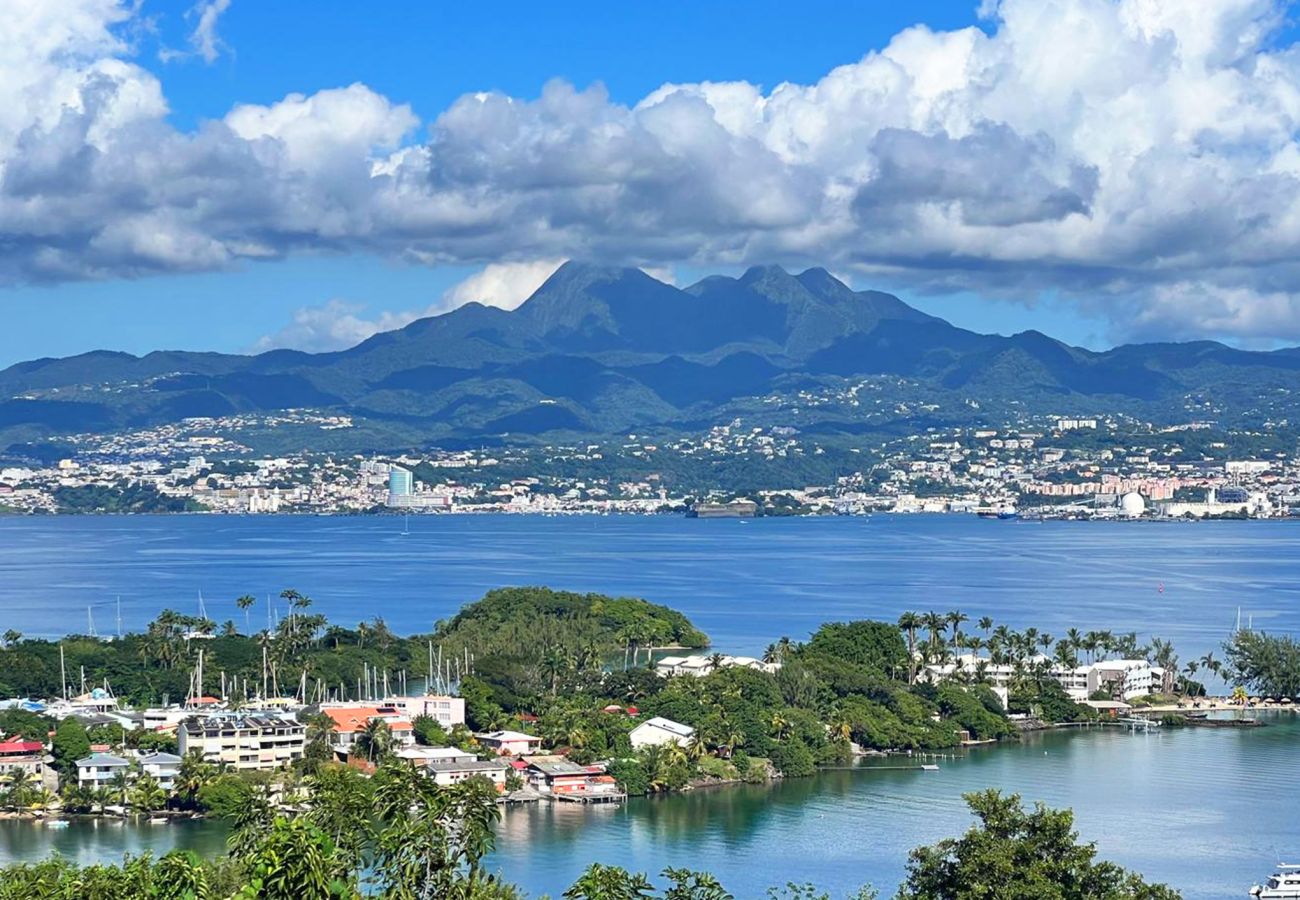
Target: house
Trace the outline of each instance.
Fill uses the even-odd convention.
[[[96,752],[85,758],[76,761],[77,771],[77,782],[79,786],[96,788],[105,787],[112,783],[118,773],[131,773],[130,762],[126,759],[102,752]]]
[[[151,776],[156,780],[161,788],[169,791],[173,789],[179,776],[182,760],[180,756],[164,752],[155,752],[141,755],[138,760],[142,772]]]
[[[22,771],[34,778],[39,778],[44,769],[44,747],[42,743],[34,741],[12,740],[8,741],[0,741],[0,777],[9,777],[13,772]]]
[[[407,747],[415,744],[413,725],[409,718],[391,706],[365,706],[341,705],[324,707],[320,711],[332,720],[333,730],[331,737],[331,746],[337,753],[350,754],[361,734],[365,732],[370,722],[376,720],[382,721],[388,727],[394,747]]]
[[[633,748],[637,749],[647,746],[661,746],[673,743],[685,744],[695,732],[695,728],[661,717],[653,717],[640,724],[629,733],[629,739]]]
[[[444,747],[440,748],[415,746],[400,749],[393,754],[399,758],[407,760],[417,767],[426,767],[433,762],[469,762],[477,759],[476,755],[455,747]]]
[[[542,742],[541,738],[513,731],[502,730],[486,733],[476,734],[475,738],[483,745],[501,755],[524,756],[540,748]]]
[[[426,715],[438,722],[446,730],[465,723],[465,703],[464,698],[438,695],[419,695],[417,696],[395,696],[386,698],[383,702],[385,706],[391,706],[412,720],[420,715]]]
[[[747,668],[768,672],[775,672],[781,667],[777,662],[768,663],[753,657],[721,655],[717,657],[698,655],[664,656],[655,663],[655,672],[666,677],[674,675],[689,675],[700,677],[709,674],[717,669],[734,667]]]
[[[600,762],[587,765],[577,764],[562,756],[554,755],[525,756],[521,761],[526,764],[524,773],[531,787],[541,793],[555,798],[587,802],[603,800],[614,801],[625,799],[625,794],[618,788],[614,778],[607,774],[606,766]]]
[[[498,760],[488,760],[484,761],[475,759],[471,761],[431,761],[426,768],[437,785],[446,786],[454,785],[472,777],[485,777],[495,785],[500,792],[504,792],[507,777],[513,771],[509,765]]]
[[[281,768],[302,757],[305,749],[305,726],[289,716],[267,713],[221,713],[203,717],[194,717],[184,722],[178,729],[179,752],[182,757],[192,751],[197,751],[209,762],[224,763],[237,770],[264,770]]]

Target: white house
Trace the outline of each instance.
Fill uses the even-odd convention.
[[[172,791],[179,775],[182,760],[180,756],[164,752],[156,752],[141,755],[138,760],[142,772],[153,777],[164,790]]]
[[[435,762],[448,763],[461,763],[473,761],[477,759],[476,755],[455,747],[432,747],[415,746],[399,749],[394,755],[398,758],[407,760],[417,767],[427,767]]]
[[[540,747],[542,742],[541,738],[513,731],[504,730],[478,734],[474,736],[480,743],[502,755],[522,756],[535,752]]]
[[[77,760],[77,783],[83,787],[104,787],[111,783],[117,772],[130,772],[130,763],[126,759],[105,753],[93,753],[88,757]]]
[[[660,746],[672,743],[685,744],[695,732],[695,728],[661,717],[653,717],[640,724],[629,733],[629,739],[633,748],[637,749],[647,746]]]
[[[496,760],[474,760],[465,762],[435,761],[428,764],[428,773],[438,785],[449,786],[474,777],[485,777],[495,785],[499,791],[503,791],[508,774],[514,770],[506,763]]]

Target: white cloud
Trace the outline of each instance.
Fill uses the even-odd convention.
[[[321,306],[300,308],[294,312],[292,322],[272,335],[262,337],[252,348],[253,352],[262,352],[274,349],[287,348],[315,352],[339,350],[353,346],[379,332],[399,328],[418,318],[418,314],[384,312],[372,319],[362,318],[359,314],[365,310],[365,306],[334,298]]]
[[[320,306],[301,307],[293,313],[292,321],[274,334],[262,337],[251,349],[255,353],[284,347],[315,352],[344,349],[359,343],[377,333],[403,327],[419,318],[441,314],[471,302],[513,310],[530,296],[565,260],[541,260],[525,262],[490,264],[446,290],[438,301],[421,310],[384,311],[370,318],[362,317],[367,305],[335,298]]]
[[[563,259],[513,263],[489,264],[482,270],[449,289],[438,306],[442,309],[455,308],[469,302],[476,302],[505,309],[514,309],[530,296],[563,263]]]
[[[195,25],[188,37],[189,52],[167,48],[160,50],[159,57],[164,63],[196,56],[204,60],[209,65],[215,62],[223,52],[229,49],[219,36],[217,29],[219,19],[229,8],[231,0],[201,0],[184,13],[187,20],[195,21]]]
[[[1283,0],[985,0],[986,31],[911,28],[811,85],[781,84],[767,92],[746,83],[667,84],[631,107],[612,102],[603,90],[552,83],[532,102],[493,93],[466,95],[437,117],[422,140],[412,111],[360,84],[241,107],[188,133],[170,127],[162,87],[115,34],[129,24],[135,8],[112,0],[10,0],[19,6],[0,37],[0,282],[133,276],[225,266],[236,260],[315,251],[371,252],[435,264],[503,262],[516,268],[487,269],[447,303],[478,293],[500,305],[515,304],[544,261],[575,257],[654,267],[731,265],[772,261],[824,264],[866,283],[932,291],[973,291],[1031,300],[1047,289],[1107,313],[1123,333],[1300,336],[1300,262],[1300,49],[1277,43]],[[225,2],[201,3],[195,48],[220,52],[215,26]]]

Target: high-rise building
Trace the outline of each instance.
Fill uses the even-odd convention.
[[[393,498],[405,497],[414,493],[414,483],[412,471],[397,466],[392,466],[389,473],[389,505],[398,505],[393,502]]]

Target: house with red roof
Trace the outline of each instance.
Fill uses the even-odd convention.
[[[41,742],[13,739],[0,742],[0,778],[7,779],[15,771],[23,771],[35,778],[40,777],[44,770],[44,746]]]

